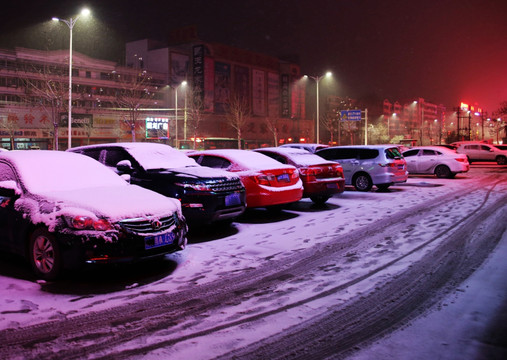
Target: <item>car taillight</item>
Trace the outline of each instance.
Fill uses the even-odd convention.
[[[343,169],[341,165],[337,164],[333,165],[332,164],[332,169],[333,173],[340,177],[344,177]]]
[[[378,165],[382,167],[386,167],[393,168],[397,167],[397,164],[395,163],[384,163],[386,164],[379,163]]]
[[[455,158],[456,161],[461,162],[466,162],[469,160],[466,158]]]
[[[289,168],[288,173],[292,179],[297,179],[299,178],[299,174],[298,170],[294,169],[290,169]]]
[[[253,176],[251,176],[251,178],[254,182],[258,184],[263,185],[269,186],[270,185],[270,181],[274,180],[276,178],[272,175],[260,174]]]
[[[300,174],[304,176],[315,176],[322,173],[323,171],[324,170],[320,167],[300,167],[299,170]]]
[[[99,219],[95,220],[89,217],[85,216],[78,216],[80,215],[74,217],[70,220],[70,224],[74,229],[81,230],[93,229],[99,231],[105,231],[113,229],[113,227],[109,221],[104,219]]]

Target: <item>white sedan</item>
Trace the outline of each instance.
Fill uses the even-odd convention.
[[[403,152],[403,155],[406,161],[409,174],[434,174],[440,178],[453,178],[457,173],[461,173],[469,171],[470,166],[466,155],[456,153],[455,151],[443,147],[429,146],[419,146]]]

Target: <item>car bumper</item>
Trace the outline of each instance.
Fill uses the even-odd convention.
[[[222,194],[212,193],[202,193],[197,196],[188,195],[182,198],[181,202],[183,214],[189,223],[210,223],[225,220],[232,219],[239,216],[245,211],[246,195],[244,191],[238,192]]]
[[[296,185],[287,186],[286,188],[282,187],[271,187],[260,185],[254,187],[250,186],[247,187],[247,208],[263,207],[286,204],[298,201],[303,197],[303,188],[300,180]]]
[[[382,174],[378,174],[374,177],[372,179],[374,185],[384,185],[390,184],[390,185],[398,183],[403,183],[407,181],[408,177],[408,170],[403,172],[391,173],[387,172]]]
[[[160,233],[146,234],[139,234],[123,231],[115,231],[100,233],[99,232],[81,231],[57,233],[62,249],[64,265],[67,268],[74,268],[79,267],[84,264],[117,263],[133,262],[157,256],[160,256],[178,251],[184,249],[187,244],[187,238],[186,236],[188,229],[184,219],[170,231]]]
[[[325,195],[332,195],[344,192],[345,186],[345,180],[342,178],[334,178],[332,179],[318,179],[315,181],[311,181],[303,182],[304,186],[304,192],[303,196],[305,197]]]

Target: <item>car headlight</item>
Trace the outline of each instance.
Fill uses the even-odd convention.
[[[201,183],[175,183],[175,185],[182,187],[186,189],[192,189],[198,191],[212,191],[212,190],[207,184]]]
[[[96,219],[86,216],[77,215],[72,217],[66,218],[68,225],[73,228],[79,230],[90,230],[105,231],[112,230],[113,226],[108,220],[104,219]]]

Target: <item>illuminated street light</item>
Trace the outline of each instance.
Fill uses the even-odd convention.
[[[330,77],[332,76],[332,72],[328,72],[323,76],[312,76],[304,75],[304,78],[310,78],[316,81],[316,143],[320,143],[319,132],[319,83],[322,78],[326,77]]]
[[[69,20],[60,19],[56,17],[51,18],[54,21],[59,21],[63,22],[68,26],[70,31],[69,54],[69,96],[68,113],[68,146],[69,150],[72,147],[71,142],[71,134],[72,112],[72,54],[73,32],[73,28],[75,24],[81,15],[86,16],[90,15],[90,10],[86,8],[81,11],[81,13],[77,15],[75,19],[70,18]]]

